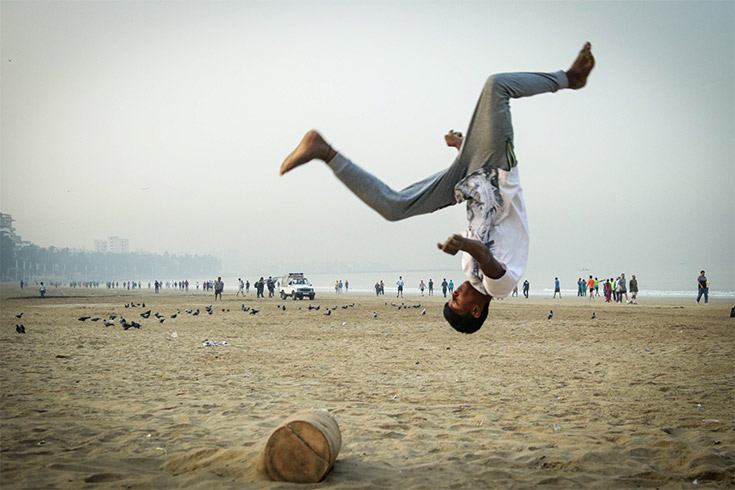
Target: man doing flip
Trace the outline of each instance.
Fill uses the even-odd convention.
[[[352,192],[386,219],[393,221],[431,212],[464,201],[467,209],[468,229],[462,234],[454,234],[436,246],[450,255],[463,251],[462,267],[468,279],[455,290],[444,309],[444,316],[454,329],[464,333],[473,333],[481,327],[487,317],[489,304],[493,297],[504,298],[512,291],[524,273],[528,257],[529,235],[525,208],[513,145],[513,133],[509,100],[565,89],[583,88],[595,63],[590,43],[586,43],[569,70],[552,73],[510,73],[493,75],[486,82],[465,135],[451,131],[445,136],[446,143],[460,151],[451,166],[400,191],[395,191],[333,149],[317,131],[310,130],[282,164],[280,170],[281,175],[314,159],[323,160]]]

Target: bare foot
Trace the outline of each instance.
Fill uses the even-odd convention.
[[[337,154],[316,130],[309,130],[304,136],[299,144],[283,162],[280,168],[280,174],[282,175],[291,170],[314,159],[319,159],[328,162]]]
[[[462,133],[453,131],[455,130],[450,130],[444,137],[447,145],[451,147],[456,147],[454,148],[460,149],[463,139]]]
[[[587,42],[581,51],[571,67],[566,73],[569,83],[569,88],[574,89],[578,89],[585,86],[588,77],[595,64],[595,59],[591,52],[591,43]]]

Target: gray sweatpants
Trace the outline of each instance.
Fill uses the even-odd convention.
[[[336,176],[357,196],[387,220],[395,221],[421,214],[425,214],[456,203],[454,188],[465,176],[483,167],[509,170],[516,165],[513,149],[513,132],[509,98],[520,98],[553,91],[568,87],[568,81],[564,70],[553,73],[515,73],[497,74],[490,77],[485,84],[471,120],[458,156],[450,167],[411,185],[400,191],[395,191],[339,153],[329,163]]]

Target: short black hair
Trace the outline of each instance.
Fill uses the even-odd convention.
[[[453,328],[459,332],[467,334],[472,334],[481,328],[488,315],[489,307],[489,302],[485,304],[483,310],[478,318],[476,318],[471,314],[461,315],[453,311],[447,302],[444,307],[444,317]]]

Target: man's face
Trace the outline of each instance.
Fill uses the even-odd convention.
[[[478,302],[477,294],[478,294],[468,281],[466,281],[454,290],[450,299],[448,302],[450,308],[456,313],[460,315],[466,315],[470,313],[472,309]]]

